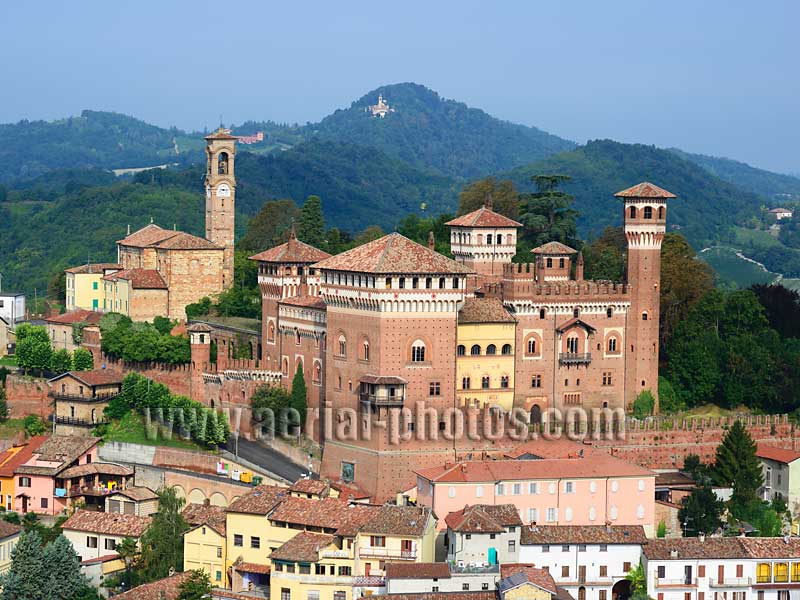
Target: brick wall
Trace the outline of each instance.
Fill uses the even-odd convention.
[[[103,354],[96,362],[96,366],[124,375],[131,372],[135,372],[167,386],[174,394],[191,396],[191,380],[192,368],[190,364],[180,365],[171,365],[160,363],[143,362],[143,363],[125,361],[113,358]]]
[[[36,378],[13,374],[8,374],[5,387],[10,418],[21,418],[30,414],[34,414],[46,420],[52,412],[52,400],[48,396],[49,388],[44,378]]]

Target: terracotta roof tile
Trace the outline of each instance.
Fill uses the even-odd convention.
[[[557,588],[554,580],[551,574],[547,571],[529,564],[505,564],[501,566],[501,582],[506,581],[517,576],[516,580],[510,583],[523,583],[526,581],[544,589],[552,594],[557,594]],[[505,587],[509,587],[508,582]]]
[[[653,472],[637,465],[620,460],[604,453],[598,453],[583,458],[565,459],[474,461],[466,461],[452,466],[434,467],[415,471],[422,477],[437,482],[492,482],[509,480],[552,479],[555,473],[560,478],[611,477],[643,477],[654,476]]]
[[[269,557],[272,560],[276,560],[294,562],[315,562],[319,560],[319,552],[324,549],[334,542],[335,536],[328,534],[322,534],[303,531],[293,537],[271,553]]]
[[[370,596],[370,600],[496,600],[496,593],[493,591],[463,591],[461,592],[432,592],[410,593],[379,594]]]
[[[153,223],[150,223],[144,227],[128,235],[117,243],[122,245],[136,247],[147,247],[172,235],[174,231],[166,230]]]
[[[512,228],[521,227],[522,224],[484,206],[476,210],[456,218],[444,224],[453,227],[476,227],[499,228]]]
[[[2,540],[17,534],[21,532],[22,528],[20,525],[13,524],[0,519],[0,540]]]
[[[120,495],[135,501],[139,502],[158,499],[158,494],[147,486],[133,486],[122,490],[116,490],[112,495]]]
[[[32,455],[49,439],[48,436],[34,436],[27,440],[23,448],[17,452],[13,454],[9,451],[0,456],[0,477],[10,477],[14,475],[16,469],[27,461],[31,459]],[[8,458],[3,459],[6,455],[8,452]]]
[[[283,499],[269,515],[269,521],[323,528],[334,531],[340,535],[352,536],[356,534],[364,522],[372,517],[377,508],[368,506],[348,505],[345,498],[326,498],[321,500],[289,496]]]
[[[166,282],[158,271],[154,269],[136,269],[119,270],[103,277],[104,281],[116,281],[120,279],[129,281],[134,289],[167,289]]]
[[[286,298],[279,300],[280,304],[284,304],[294,306],[313,308],[322,310],[326,309],[326,304],[322,298],[315,296],[295,296]]]
[[[113,596],[115,600],[177,600],[180,593],[180,585],[191,575],[191,571],[186,571],[146,584],[141,585],[121,594]]]
[[[520,543],[526,545],[541,544],[545,545],[574,544],[642,544],[647,541],[643,528],[639,526],[631,526],[613,525],[609,527],[603,526],[544,526],[538,525],[534,527],[526,526],[521,529]]]
[[[469,268],[405,237],[398,233],[392,233],[317,263],[315,267],[326,270],[349,271],[382,274],[409,273],[436,274],[459,274],[472,272]]]
[[[223,248],[206,239],[184,232],[179,231],[170,237],[163,239],[152,246],[161,249],[199,250],[210,249],[210,250],[219,249]]]
[[[152,247],[164,249],[186,249],[190,250],[201,249],[221,249],[221,247],[204,238],[180,231],[164,229],[152,223],[118,241],[117,244],[133,247]]]
[[[99,443],[99,438],[92,437],[52,435],[29,457],[28,463],[34,463],[40,461],[52,463],[52,466],[44,466],[32,464],[23,464],[16,468],[15,473],[36,475],[55,476],[68,467],[82,455],[90,450]]]
[[[78,465],[68,468],[60,473],[59,477],[67,479],[70,478],[82,477],[87,475],[98,474],[126,477],[134,474],[133,470],[127,467],[121,465],[110,463],[105,463],[93,462],[88,464]]]
[[[225,507],[195,503],[189,503],[181,513],[189,525],[194,526],[201,526],[205,525],[210,527],[220,534],[224,536],[226,532],[226,509]]]
[[[432,514],[428,507],[386,505],[381,507],[360,528],[361,532],[369,534],[380,534],[400,536],[423,536],[428,522]]]
[[[108,270],[117,270],[121,268],[121,265],[117,263],[89,263],[65,269],[65,272],[76,274],[101,274]]]
[[[673,538],[651,539],[643,547],[643,551],[648,560],[693,559],[713,558],[718,559],[728,559],[747,558],[748,554],[742,543],[743,538],[735,537],[708,537],[702,541],[698,536],[689,538]],[[672,556],[673,551],[677,551],[677,557]],[[780,538],[773,539],[783,542]]]
[[[771,460],[783,463],[789,463],[800,458],[800,452],[793,451],[766,444],[759,443],[756,452],[757,457]]]
[[[243,572],[264,574],[268,574],[272,571],[270,565],[242,561],[235,564],[234,567],[235,571]]]
[[[649,182],[643,182],[636,185],[616,193],[614,197],[631,198],[676,198],[675,195]]]
[[[515,319],[508,311],[501,300],[498,298],[483,297],[485,298],[467,298],[458,313],[458,323],[516,323]]]
[[[49,380],[48,383],[52,383],[66,377],[71,377],[91,387],[105,385],[122,384],[122,376],[118,373],[102,369],[95,369],[90,371],[70,371],[57,376]]]
[[[783,538],[781,537],[758,538],[752,537],[739,538],[742,544],[750,557],[758,559],[763,558],[791,558],[795,559],[800,557],[800,538],[794,537]]]
[[[584,444],[564,438],[546,439],[542,437],[530,440],[504,454],[505,458],[517,459],[529,455],[541,459],[551,459],[558,458],[562,459],[571,458],[578,458],[582,452],[584,456],[595,453],[602,452],[588,444]]]
[[[329,258],[331,255],[299,240],[292,237],[285,243],[249,257],[250,259],[262,262],[292,264],[298,263],[303,264],[309,264],[318,262]]]
[[[148,516],[142,516],[81,510],[77,510],[69,519],[63,523],[62,529],[79,531],[109,535],[137,538],[141,536],[153,520]]]
[[[236,500],[228,506],[228,512],[266,515],[287,495],[287,489],[281,487],[266,485],[260,485]]]
[[[450,578],[451,574],[448,564],[441,562],[425,563],[403,562],[386,562],[385,567],[386,579],[413,579],[432,578],[445,579]]]
[[[75,309],[75,310],[44,319],[47,323],[60,324],[68,324],[81,323],[98,324],[103,315],[103,314],[99,312],[83,309]]]
[[[512,504],[490,505],[481,504],[466,507],[460,510],[449,513],[445,519],[446,524],[454,531],[461,533],[502,533],[508,526],[523,526],[517,507]]]
[[[577,253],[578,251],[558,241],[551,241],[531,250],[531,253],[543,255],[569,255]]]
[[[321,480],[317,480],[306,477],[302,477],[295,482],[289,489],[293,492],[314,494],[322,496],[327,494],[330,488],[330,486],[328,482]]]

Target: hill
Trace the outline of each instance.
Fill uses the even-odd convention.
[[[751,192],[744,191],[712,174],[705,169],[669,151],[641,144],[625,144],[607,140],[597,140],[571,151],[559,154],[498,176],[511,179],[521,190],[531,190],[530,176],[537,174],[564,174],[572,177],[572,181],[565,185],[564,189],[575,196],[575,207],[580,213],[578,224],[582,235],[587,236],[597,235],[607,225],[621,225],[622,213],[619,201],[612,197],[614,193],[641,181],[650,181],[678,195],[677,199],[670,202],[669,217],[669,228],[680,230],[698,249],[730,237],[732,228],[746,217],[756,214],[763,199]]]
[[[30,179],[52,169],[97,167],[107,169],[155,166],[163,163],[183,162],[187,157],[183,156],[187,149],[199,151],[202,147],[202,138],[195,144],[188,143],[184,133],[176,129],[167,130],[118,113],[85,110],[78,116],[49,122],[24,120],[17,123],[0,125],[0,181],[9,181]],[[196,153],[194,159],[200,158],[202,154]]]
[[[689,153],[674,148],[668,149],[677,155],[706,169],[721,179],[737,186],[742,189],[761,195],[773,203],[778,203],[789,200],[800,200],[800,178],[790,175],[776,173],[753,167],[745,163],[730,159]]]
[[[575,147],[574,143],[534,128],[499,120],[480,110],[459,102],[442,98],[435,92],[421,85],[409,83],[382,86],[369,92],[351,104],[349,108],[336,111],[318,123],[307,126],[304,131],[307,138],[315,136],[379,148],[388,154],[399,158],[421,170],[433,170],[452,177],[474,178],[520,166]],[[395,112],[391,112],[384,118],[377,118],[366,112],[367,107],[376,103],[380,93]]]

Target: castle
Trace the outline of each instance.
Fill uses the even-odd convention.
[[[117,242],[117,263],[80,265],[66,270],[66,305],[68,310],[81,309],[122,313],[136,321],[151,320],[156,316],[167,316],[173,319],[184,319],[186,305],[220,293],[232,285],[233,273],[235,188],[234,165],[236,138],[221,129],[206,137],[207,172],[205,177],[206,197],[206,227],[205,238],[175,230],[163,229],[152,222]]]
[[[385,498],[413,484],[415,469],[502,448],[503,441],[486,437],[452,439],[419,433],[447,430],[448,411],[454,408],[522,410],[537,424],[546,410],[556,408],[570,416],[570,408],[628,409],[641,391],[649,390],[657,398],[660,249],[665,230],[667,201],[676,196],[648,182],[616,193],[624,208],[624,229],[628,245],[626,282],[585,281],[581,253],[554,241],[533,250],[533,263],[513,263],[520,224],[495,212],[490,204],[449,222],[453,260],[434,251],[432,238],[427,247],[394,233],[332,257],[292,236],[286,243],[251,257],[258,262],[263,314],[261,367],[288,386],[298,367],[302,366],[309,392],[309,407],[320,412],[311,434],[324,444],[321,476],[353,482],[375,497]],[[399,409],[414,409],[418,402],[437,423],[418,422],[420,413],[399,414]],[[392,438],[391,424],[400,429],[401,442]],[[342,440],[344,429],[356,434]]]

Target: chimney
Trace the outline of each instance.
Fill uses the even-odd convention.
[[[582,251],[578,253],[576,268],[576,280],[581,282],[584,278],[584,263]]]
[[[431,230],[428,235],[427,245],[430,250],[435,250],[435,240],[433,231]]]
[[[485,208],[489,210],[493,210],[493,199],[491,193],[487,193],[485,197],[484,206]]]
[[[610,533],[611,531],[611,523],[610,521],[606,521],[605,524],[606,532]]]
[[[678,558],[678,550],[676,549],[671,549],[670,552],[670,558]]]
[[[705,541],[705,534],[702,534],[702,533],[698,535],[698,539],[701,543]]]

